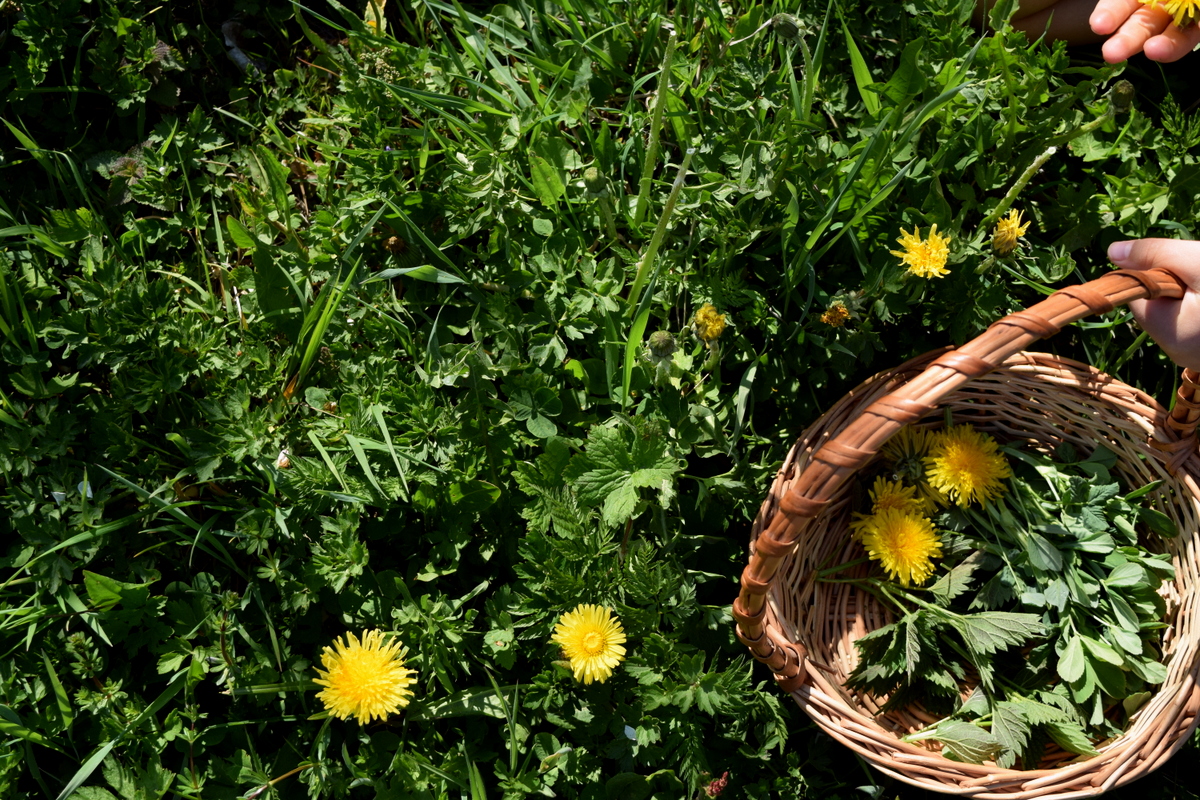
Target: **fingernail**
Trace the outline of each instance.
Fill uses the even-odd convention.
[[[1095,33],[1107,33],[1111,31],[1112,23],[1112,17],[1106,12],[1099,11],[1093,14],[1090,19],[1090,26]]]
[[[1119,241],[1111,244],[1108,250],[1108,257],[1114,264],[1119,264],[1127,260],[1132,249],[1133,241]]]

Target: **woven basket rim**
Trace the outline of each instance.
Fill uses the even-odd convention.
[[[1020,770],[955,762],[917,746],[899,741],[897,736],[849,706],[831,680],[815,662],[811,648],[787,632],[788,621],[780,611],[779,586],[769,586],[762,626],[775,649],[793,649],[805,663],[804,679],[776,674],[782,685],[821,728],[887,774],[913,785],[932,790],[984,797],[1066,797],[1094,795],[1144,775],[1162,763],[1186,741],[1200,709],[1200,690],[1196,686],[1197,660],[1194,646],[1187,650],[1191,659],[1177,688],[1177,703],[1157,703],[1155,715],[1165,714],[1167,724],[1151,729],[1135,741],[1127,739],[1135,727],[1101,747],[1102,756],[1050,769]],[[1075,393],[1096,403],[1111,402],[1129,418],[1134,406],[1149,411],[1147,439],[1159,445],[1145,451],[1190,480],[1191,505],[1200,505],[1200,457],[1196,456],[1193,433],[1184,436],[1167,424],[1169,412],[1152,397],[1082,362],[1041,353],[1021,352],[1007,357],[991,376],[963,392],[979,392],[1011,373],[1046,378],[1054,387],[1076,375]],[[939,349],[877,374],[853,389],[802,434],[775,479],[754,525],[750,550],[754,551],[760,535],[778,513],[786,493],[782,488],[812,463],[812,454],[878,394],[907,381],[948,352]],[[1122,753],[1136,749],[1135,758],[1121,759]],[[940,404],[926,414],[935,415]],[[1189,547],[1195,536],[1188,532]],[[1189,585],[1188,598],[1195,597]]]

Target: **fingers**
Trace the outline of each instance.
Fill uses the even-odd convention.
[[[1114,33],[1141,5],[1139,0],[1099,0],[1090,16],[1090,26],[1094,33],[1102,35],[1108,35]]]
[[[1119,267],[1133,270],[1164,269],[1176,275],[1195,291],[1200,291],[1200,242],[1152,238],[1115,242],[1108,248],[1109,259]]]
[[[1103,55],[1107,63],[1119,63],[1142,51],[1146,42],[1161,33],[1166,29],[1171,18],[1161,6],[1138,6],[1120,26],[1118,31],[1105,42],[1102,48]]]
[[[1146,56],[1151,60],[1163,63],[1174,62],[1191,52],[1200,42],[1200,25],[1189,25],[1186,29],[1182,30],[1173,25],[1168,25],[1160,35],[1152,37],[1145,42],[1143,49]]]
[[[1024,2],[1020,5],[1022,16],[1014,16],[1012,23],[1014,28],[1023,32],[1031,39],[1036,39],[1044,34],[1050,40],[1064,40],[1070,45],[1092,43],[1102,39],[1089,26],[1089,15],[1093,8],[1094,0],[1059,0],[1050,5]]]
[[[1163,269],[1175,274],[1190,287],[1181,299],[1162,298],[1129,302],[1129,306],[1141,326],[1178,365],[1200,370],[1200,242],[1159,239],[1114,242],[1109,249],[1109,259],[1119,267],[1132,270]]]

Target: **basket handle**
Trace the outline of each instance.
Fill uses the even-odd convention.
[[[1058,333],[1064,326],[1093,314],[1105,313],[1134,299],[1181,298],[1187,286],[1171,273],[1156,269],[1145,271],[1116,270],[1090,282],[1060,289],[1036,305],[1001,318],[975,339],[938,357],[921,373],[865,409],[835,437],[817,449],[786,495],[780,499],[778,510],[755,541],[754,550],[742,574],[740,593],[732,608],[738,635],[758,660],[768,664],[786,690],[792,691],[804,682],[804,646],[784,641],[764,628],[766,597],[780,564],[805,527],[826,507],[841,485],[876,455],[882,445],[902,427],[927,415],[945,397],[975,377],[982,376],[1035,341]],[[1168,425],[1185,439],[1200,423],[1200,374],[1186,370]]]

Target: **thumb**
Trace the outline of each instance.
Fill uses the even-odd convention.
[[[1108,255],[1113,264],[1123,269],[1136,270],[1163,269],[1175,275],[1194,291],[1200,291],[1200,242],[1155,238],[1118,241],[1110,245]]]

